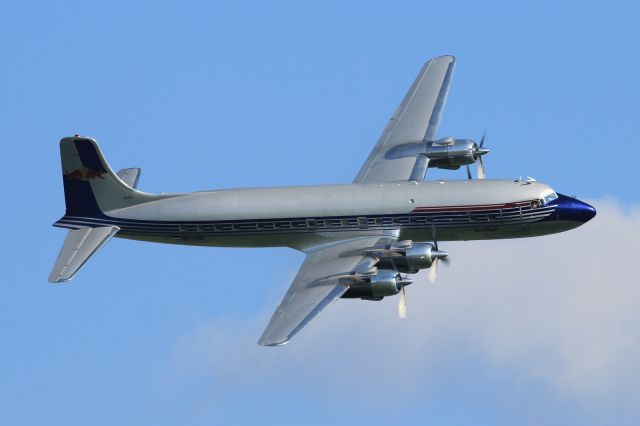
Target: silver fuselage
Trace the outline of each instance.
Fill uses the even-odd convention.
[[[583,223],[583,218],[568,214],[559,214],[558,210],[568,206],[553,202],[545,205],[539,201],[554,191],[549,186],[535,181],[511,180],[443,180],[422,182],[403,181],[380,184],[362,184],[220,190],[160,196],[148,202],[113,210],[103,210],[103,217],[64,216],[56,225],[71,228],[83,226],[111,225],[120,227],[117,237],[154,242],[206,246],[264,247],[271,246],[287,246],[303,250],[313,246],[359,235],[365,236],[385,230],[399,232],[399,238],[420,241],[478,240],[527,237],[556,233],[577,227]]]

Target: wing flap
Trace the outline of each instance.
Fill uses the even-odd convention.
[[[118,232],[119,228],[111,226],[93,228],[87,227],[70,230],[66,238],[48,279],[52,283],[57,283],[69,281],[86,262],[95,253]]]

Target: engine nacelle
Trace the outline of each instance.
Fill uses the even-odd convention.
[[[477,160],[479,156],[484,154],[483,148],[479,148],[473,140],[465,139],[456,139],[450,137],[431,142],[427,142],[427,146],[425,152],[430,161],[428,167],[451,169],[457,169],[462,166],[472,164]]]
[[[399,283],[403,280],[401,276],[397,271],[386,270],[378,270],[376,274],[369,277],[369,286],[371,293],[374,297],[382,297],[398,294],[402,287]]]
[[[348,289],[342,297],[345,298],[360,298],[374,300],[380,300],[384,297],[394,295],[399,293],[401,288],[412,283],[412,281],[405,277],[402,277],[401,274],[394,270],[378,269],[374,274],[357,277],[351,284]]]
[[[452,137],[446,137],[435,141],[431,141],[411,142],[398,145],[388,150],[385,155],[385,159],[396,159],[410,157],[425,157],[429,159],[427,167],[432,168],[457,169],[462,166],[471,164],[475,162],[483,155],[487,154],[489,150],[483,147],[484,137],[478,146],[475,141],[468,139],[456,139]]]
[[[436,258],[445,257],[446,253],[442,251],[437,251],[433,245],[429,243],[412,243],[393,246],[375,253],[374,254],[378,259],[376,266],[387,269],[391,269],[405,273],[415,273],[422,269],[430,268]]]

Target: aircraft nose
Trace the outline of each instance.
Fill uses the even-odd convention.
[[[557,213],[558,211],[558,219],[563,220],[574,221],[584,223],[592,219],[596,214],[596,209],[592,206],[575,198],[566,196],[561,194],[559,194]]]
[[[573,210],[573,214],[576,219],[577,220],[585,223],[591,219],[596,216],[596,211],[594,207],[586,203],[576,199],[573,199],[571,209]]]

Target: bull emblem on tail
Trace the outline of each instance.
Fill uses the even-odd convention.
[[[97,178],[104,179],[103,175],[107,172],[104,170],[96,170],[85,167],[80,168],[72,171],[66,171],[62,174],[65,181],[72,180],[88,181]]]

